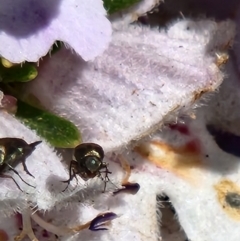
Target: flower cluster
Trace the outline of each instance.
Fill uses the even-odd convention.
[[[152,9],[162,10],[160,1],[142,1],[127,9],[108,17],[101,0],[37,1],[33,0],[17,1],[1,1],[0,14],[0,54],[2,58],[1,77],[6,65],[4,59],[10,62],[11,67],[23,62],[38,62],[39,66],[34,74],[35,79],[22,85],[9,85],[5,73],[0,100],[1,105],[0,116],[1,125],[0,136],[0,240],[43,240],[86,240],[131,240],[135,241],[156,240],[165,235],[164,229],[160,230],[159,204],[155,196],[164,193],[168,195],[188,238],[195,240],[235,241],[238,236],[233,230],[237,224],[232,221],[240,219],[236,205],[231,205],[232,193],[236,196],[239,191],[236,179],[239,171],[236,158],[224,152],[224,147],[215,143],[207,127],[209,123],[237,133],[237,116],[227,108],[236,99],[235,94],[226,106],[220,101],[236,88],[224,83],[219,94],[208,106],[201,107],[204,100],[222,84],[225,77],[223,66],[232,55],[238,60],[238,43],[233,47],[235,52],[230,56],[228,51],[233,45],[235,34],[235,22],[231,20],[216,21],[211,19],[176,19],[162,29],[130,23]],[[68,150],[55,150],[52,146],[52,137],[72,132],[67,128],[58,130],[51,116],[37,114],[24,109],[21,113],[21,122],[17,118],[21,100],[27,100],[43,111],[47,110],[72,122],[81,133],[81,138],[74,137],[74,154]],[[46,128],[48,120],[48,139],[44,139],[36,127]],[[54,53],[51,48],[56,41],[64,42],[63,46]],[[230,15],[231,7],[216,12],[216,16]],[[227,69],[228,75],[234,73],[232,57]],[[229,125],[221,120],[228,116],[235,124]],[[236,169],[226,168],[225,157]],[[105,152],[99,151],[93,143],[100,145]],[[213,219],[217,216],[222,219],[221,225]],[[13,94],[20,86],[15,98],[7,93]],[[221,175],[225,169],[225,180]],[[224,215],[228,216],[231,220],[224,219]],[[217,164],[217,155],[221,156]]]

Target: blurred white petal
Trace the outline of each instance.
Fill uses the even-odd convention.
[[[229,126],[233,127],[237,117],[238,109],[238,104],[232,101],[238,102],[236,98],[239,84],[227,78],[217,95],[208,99],[208,105],[197,110],[196,116],[196,120],[185,119],[185,125],[179,124],[170,127],[166,127],[160,132],[154,134],[149,140],[144,142],[137,148],[137,152],[141,154],[145,161],[147,160],[158,167],[159,177],[158,183],[161,187],[163,192],[169,197],[176,211],[181,226],[186,233],[189,240],[199,241],[203,240],[214,241],[225,241],[223,240],[235,241],[239,236],[239,232],[238,227],[240,219],[240,214],[239,210],[240,202],[240,157],[224,151],[220,148],[206,128],[206,125],[210,123],[217,127],[221,127],[220,123],[228,120]],[[232,68],[231,63],[227,73],[232,77]],[[226,137],[225,142],[231,144],[231,140]],[[239,151],[239,145],[235,146]],[[239,131],[236,126],[235,131]]]

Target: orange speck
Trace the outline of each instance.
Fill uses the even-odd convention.
[[[8,235],[5,231],[0,229],[0,241],[8,241],[9,239]]]
[[[135,151],[139,153],[140,155],[148,160],[157,166],[168,170],[181,177],[190,181],[195,181],[197,177],[196,172],[197,169],[202,167],[202,163],[200,153],[200,148],[197,142],[193,141],[189,142],[183,146],[177,147],[158,141],[151,141],[151,142],[143,144],[135,148]]]
[[[125,184],[127,184],[131,174],[131,168],[128,162],[123,156],[119,155],[119,159],[122,167],[125,172],[125,176],[123,178],[122,182],[123,186]]]

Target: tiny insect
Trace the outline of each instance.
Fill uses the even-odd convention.
[[[10,178],[14,181],[17,186],[19,190],[23,191],[13,177],[5,174],[5,172],[12,170],[24,183],[32,187],[35,187],[24,181],[20,175],[14,168],[21,162],[26,173],[31,176],[34,177],[28,170],[26,164],[26,160],[32,153],[35,149],[37,145],[41,143],[43,141],[39,141],[29,144],[22,139],[18,138],[0,138],[0,178]]]
[[[93,143],[83,143],[79,145],[74,149],[74,157],[72,161],[70,162],[69,171],[69,179],[65,181],[62,182],[67,183],[68,183],[67,187],[63,190],[63,192],[67,189],[71,181],[74,177],[75,177],[77,181],[77,175],[78,175],[85,181],[86,181],[97,176],[101,178],[104,182],[104,193],[106,188],[106,183],[109,181],[108,174],[112,174],[110,173],[107,167],[107,163],[103,162],[104,154],[102,147],[97,144]],[[103,178],[101,173],[105,173],[105,177]]]

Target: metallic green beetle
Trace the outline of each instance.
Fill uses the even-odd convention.
[[[0,177],[3,178],[10,178],[14,181],[18,188],[22,191],[22,190],[16,181],[13,177],[5,174],[6,172],[11,170],[12,171],[26,184],[32,187],[35,187],[24,181],[20,175],[14,168],[21,162],[25,171],[28,175],[33,176],[28,170],[26,164],[26,160],[32,153],[35,149],[37,145],[41,143],[41,141],[39,141],[29,144],[22,139],[18,138],[0,138]]]
[[[97,176],[101,178],[105,183],[104,190],[105,192],[106,187],[106,183],[109,181],[108,174],[112,174],[110,173],[107,167],[107,163],[103,162],[104,154],[102,147],[94,143],[83,143],[79,145],[74,149],[74,157],[72,161],[70,162],[69,171],[69,179],[63,182],[68,184],[66,188],[62,191],[64,192],[68,187],[71,181],[74,177],[77,179],[76,175],[78,175],[85,181],[86,181]],[[100,175],[105,172],[105,176],[104,178]],[[106,170],[102,171],[100,171],[104,169]]]

